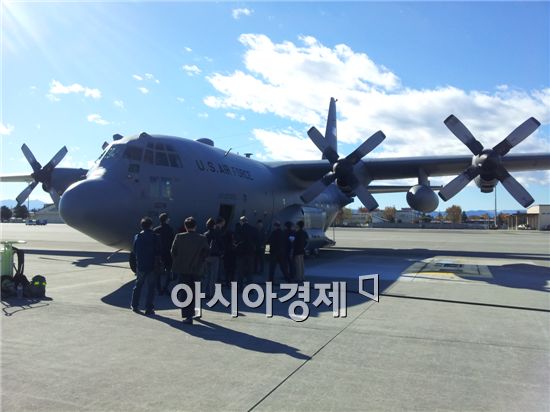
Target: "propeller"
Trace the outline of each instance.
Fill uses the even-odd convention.
[[[449,200],[466,186],[470,181],[479,176],[484,180],[489,181],[496,179],[501,183],[514,199],[524,207],[531,205],[535,201],[524,187],[515,179],[509,173],[502,164],[502,159],[508,152],[531,134],[540,126],[540,122],[532,117],[528,119],[511,132],[507,137],[491,149],[485,149],[460,120],[451,114],[444,122],[451,132],[470,149],[474,156],[472,164],[459,175],[444,186],[439,192],[439,196],[445,201]]]
[[[353,192],[368,210],[372,210],[378,207],[378,203],[366,188],[361,185],[356,173],[356,168],[363,157],[374,149],[385,139],[385,135],[380,131],[375,133],[350,154],[342,159],[337,152],[316,128],[312,127],[307,133],[309,137],[330,163],[333,169],[326,174],[319,180],[313,184],[301,195],[301,199],[307,204],[324,191],[323,190],[335,181],[341,190],[347,194]]]
[[[45,191],[49,192],[54,202],[59,199],[59,195],[51,185],[51,181],[52,173],[56,166],[60,163],[67,153],[68,151],[65,146],[57,152],[51,160],[43,167],[42,167],[26,144],[23,144],[21,149],[25,157],[31,166],[33,172],[31,175],[34,181],[29,184],[16,198],[17,204],[20,205],[27,199],[36,186],[40,183]]]

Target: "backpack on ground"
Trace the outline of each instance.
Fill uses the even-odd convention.
[[[34,298],[44,298],[46,295],[46,277],[39,275],[35,275],[32,279],[28,287],[28,296]]]

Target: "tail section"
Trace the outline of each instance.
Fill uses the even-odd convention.
[[[326,126],[325,139],[329,146],[337,153],[338,146],[337,139],[337,126],[336,109],[336,105],[337,99],[331,97],[328,114]],[[323,155],[322,159],[326,159],[325,155]]]

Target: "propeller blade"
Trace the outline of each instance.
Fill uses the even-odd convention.
[[[319,195],[336,179],[336,174],[329,172],[319,180],[308,187],[304,193],[300,197],[305,204],[310,202]]]
[[[369,211],[371,211],[375,209],[379,206],[377,202],[370,192],[362,185],[358,185],[354,190],[355,193],[358,198],[361,202],[368,210]]]
[[[36,159],[26,144],[23,144],[21,148],[22,151],[25,157],[31,166],[33,170],[35,173],[39,171],[42,167],[41,165]]]
[[[326,141],[324,137],[320,132],[319,130],[314,127],[311,127],[308,131],[307,133],[310,138],[317,148],[322,152],[328,147],[328,143]]]
[[[55,205],[58,206],[59,204],[60,196],[56,191],[55,189],[51,188],[49,191],[50,196]]]
[[[16,201],[17,201],[17,205],[19,205],[23,204],[37,185],[38,183],[39,182],[35,181],[31,183],[17,196]]]
[[[331,164],[333,164],[337,161],[339,157],[337,153],[329,144],[325,138],[315,127],[311,127],[307,133],[311,140],[322,153],[325,158],[328,159]]]
[[[446,201],[454,196],[466,186],[469,182],[480,174],[480,168],[476,166],[469,166],[466,170],[444,186],[438,193],[441,198]]]
[[[48,163],[44,168],[46,170],[52,169],[56,167],[62,160],[64,158],[68,151],[66,147],[64,145]]]
[[[474,155],[479,155],[483,150],[483,146],[472,134],[460,120],[453,115],[450,115],[444,122],[448,129],[462,142],[467,146]]]
[[[533,117],[531,117],[524,122],[515,129],[502,141],[493,148],[500,156],[506,155],[511,149],[521,142],[531,134],[541,125],[539,121]]]
[[[508,172],[505,168],[501,166],[497,173],[498,179],[513,198],[525,208],[531,205],[534,201],[534,200],[527,190],[512,176]]]
[[[378,131],[369,138],[350,154],[346,158],[352,162],[352,164],[356,164],[360,160],[367,154],[376,148],[386,137],[382,131]]]

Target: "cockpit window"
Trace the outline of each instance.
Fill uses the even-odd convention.
[[[120,157],[124,147],[123,145],[112,145],[108,151],[105,154],[102,159],[102,160],[115,158]]]
[[[125,151],[124,154],[124,158],[125,158],[136,161],[141,161],[143,153],[143,149],[133,146],[127,146]]]
[[[166,144],[166,150],[171,152],[175,152],[175,151],[172,145]]]
[[[144,162],[150,164],[154,164],[154,158],[153,151],[151,150],[145,150],[144,158]]]
[[[165,150],[164,145],[165,144],[160,143],[156,143],[155,147],[157,150],[161,150],[163,151]]]
[[[178,155],[174,153],[169,153],[168,155],[171,167],[182,168],[181,161]]]
[[[169,166],[168,158],[167,157],[166,153],[162,152],[156,152],[155,155],[155,163],[156,165],[165,166]]]

